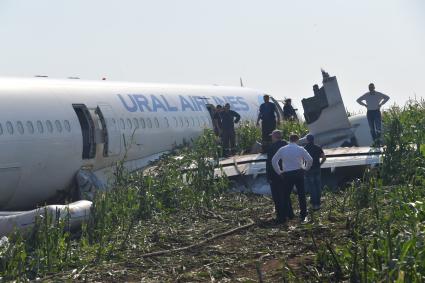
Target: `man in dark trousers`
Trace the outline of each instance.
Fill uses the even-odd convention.
[[[361,105],[367,107],[367,117],[369,125],[372,138],[375,144],[380,145],[381,129],[381,114],[380,110],[381,106],[387,102],[390,98],[386,95],[382,93],[375,91],[375,87],[373,83],[370,83],[368,87],[369,91],[357,99],[357,102]]]
[[[262,121],[261,125],[262,131],[262,146],[263,152],[267,152],[267,149],[271,141],[270,135],[273,130],[276,129],[276,124],[280,123],[279,114],[277,108],[275,104],[269,101],[270,99],[269,95],[263,95],[264,103],[260,104],[259,113],[257,120],[257,127],[260,119]]]
[[[297,145],[299,138],[298,134],[291,134],[289,140],[289,144],[279,149],[273,157],[272,160],[272,165],[275,172],[283,177],[283,193],[284,211],[289,211],[289,202],[290,194],[294,185],[296,185],[300,210],[300,217],[301,223],[305,223],[307,220],[307,209],[305,192],[304,187],[304,170],[309,170],[312,164],[313,160],[309,153],[302,147]],[[282,162],[282,169],[280,168],[279,163],[280,159]]]
[[[234,153],[235,145],[235,133],[234,124],[239,122],[240,118],[241,118],[239,114],[236,112],[232,110],[230,110],[230,104],[226,102],[224,109],[225,110],[221,112],[222,132],[222,143],[225,155],[233,154]]]
[[[313,210],[317,210],[320,209],[321,203],[321,194],[322,188],[321,175],[321,171],[320,166],[326,161],[326,157],[321,147],[315,144],[313,135],[310,134],[306,136],[308,143],[304,147],[311,156],[313,158],[313,162],[310,170],[305,172],[305,183],[306,191],[310,193],[310,199],[312,206]]]
[[[285,222],[287,217],[292,218],[294,217],[291,202],[289,198],[289,211],[284,211],[284,206],[283,197],[284,199],[283,190],[283,180],[274,170],[271,163],[272,158],[278,150],[282,147],[287,145],[286,141],[282,140],[282,132],[279,130],[275,130],[271,133],[271,137],[272,143],[268,149],[267,156],[266,171],[267,179],[270,184],[272,196],[275,206],[276,217],[276,221],[279,225]],[[278,165],[281,166],[281,161]]]
[[[295,109],[293,107],[291,103],[292,103],[292,101],[289,97],[288,99],[285,99],[284,107],[283,108],[283,112],[284,120],[298,120]]]
[[[217,105],[212,115],[213,120],[212,118],[214,129],[214,131],[217,136],[221,136],[222,130],[222,122],[221,117],[222,107],[221,105]]]

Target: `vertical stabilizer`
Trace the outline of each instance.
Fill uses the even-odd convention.
[[[323,146],[338,143],[339,140],[350,140],[353,135],[351,129],[351,125],[348,119],[345,108],[338,85],[336,77],[330,77],[329,74],[322,70],[323,82],[323,86],[319,88],[317,84],[313,86],[314,96],[302,100],[302,104],[304,109],[304,116],[308,126],[310,133],[316,136],[316,141]]]

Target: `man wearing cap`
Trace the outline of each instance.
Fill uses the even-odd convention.
[[[380,140],[381,132],[381,114],[380,110],[381,106],[385,104],[389,100],[389,96],[375,91],[375,87],[373,83],[370,83],[368,87],[369,91],[357,99],[357,103],[363,106],[367,107],[367,117],[369,125],[372,138],[374,142],[379,144]]]
[[[285,120],[297,120],[297,116],[295,110],[291,104],[291,99],[289,98],[287,99],[285,99],[285,103],[283,109],[283,116]]]
[[[283,189],[283,180],[274,170],[271,162],[272,158],[278,150],[282,147],[287,145],[286,141],[282,140],[282,132],[279,130],[275,130],[270,134],[272,143],[268,149],[267,154],[266,171],[267,179],[270,184],[272,196],[275,206],[276,218],[276,222],[280,224],[284,223],[286,221],[286,217],[293,218],[293,212],[291,203],[289,198],[289,206],[288,211],[284,211],[284,205],[283,198],[284,200]],[[281,169],[281,162],[279,162],[279,166]]]
[[[310,155],[313,159],[311,169],[305,172],[305,183],[306,191],[310,193],[311,197],[310,199],[312,206],[313,210],[317,210],[320,209],[321,201],[321,192],[322,188],[321,177],[321,171],[320,166],[326,161],[326,157],[321,147],[315,144],[313,135],[310,134],[306,136],[308,144],[304,146],[305,149]]]
[[[300,210],[300,217],[301,223],[306,223],[307,209],[305,192],[304,187],[304,170],[309,170],[312,164],[313,160],[309,153],[302,147],[297,145],[299,138],[298,134],[291,134],[289,138],[289,144],[279,149],[273,157],[271,162],[275,172],[283,177],[283,192],[284,212],[289,211],[289,202],[290,194],[294,185],[296,185]],[[282,163],[282,169],[280,168],[279,163],[280,159]],[[290,215],[284,215],[288,217]]]
[[[273,130],[276,129],[276,124],[279,124],[280,120],[279,119],[279,114],[275,104],[269,101],[270,98],[268,94],[263,96],[264,102],[260,106],[259,110],[259,114],[257,120],[257,127],[259,124],[259,120],[261,120],[262,138],[263,152],[267,152],[267,148],[271,141],[270,135]]]

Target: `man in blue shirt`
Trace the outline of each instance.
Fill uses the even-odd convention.
[[[269,101],[270,98],[269,95],[263,95],[264,103],[260,104],[259,113],[257,120],[257,127],[260,119],[262,121],[261,125],[262,131],[262,138],[263,152],[267,152],[267,148],[271,142],[270,134],[276,128],[276,124],[279,124],[280,120],[279,119],[279,114],[275,104]]]

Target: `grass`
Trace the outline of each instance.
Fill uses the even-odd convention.
[[[242,122],[236,129],[236,134],[238,143],[237,148],[239,154],[249,153],[253,145],[257,142],[261,143],[261,128],[252,126],[249,122]],[[292,121],[284,121],[277,126],[278,129],[282,131],[284,139],[288,140],[291,133],[297,133],[301,137],[305,136],[308,132],[306,124],[290,120]]]
[[[425,144],[424,133],[425,105],[424,101],[410,101],[403,109],[395,107],[386,112],[384,116],[385,129],[384,139],[385,143],[383,164],[380,170],[367,173],[361,183],[354,184],[346,193],[346,205],[340,206],[335,213],[346,219],[347,227],[347,237],[338,245],[329,244],[322,247],[316,258],[321,271],[330,280],[334,281],[349,280],[353,282],[423,282],[425,278],[425,157],[420,151],[421,146]]]
[[[362,180],[357,180],[345,189],[335,192],[325,191],[322,211],[311,214],[311,224],[301,226],[295,219],[286,226],[276,226],[270,222],[273,206],[270,197],[228,192],[232,181],[224,177],[214,178],[214,165],[221,154],[221,148],[216,145],[214,134],[208,130],[190,147],[181,148],[161,159],[150,172],[126,172],[121,162],[117,167],[115,188],[108,192],[98,192],[95,197],[90,218],[78,233],[68,231],[68,219],[59,220],[45,213],[30,232],[24,234],[17,232],[0,241],[0,276],[2,281],[22,281],[39,279],[45,281],[103,281],[190,282],[218,281],[223,282],[336,282],[340,281],[363,282],[425,282],[425,158],[423,153],[425,108],[424,102],[412,101],[402,108],[391,108],[384,116],[386,146],[383,165],[378,169],[368,170]],[[239,151],[245,151],[250,143],[260,138],[259,130],[247,124],[238,129]],[[305,134],[305,125],[283,124],[285,136],[294,131]],[[160,256],[144,257],[148,253],[183,248],[197,243],[194,247],[180,252],[168,252]],[[253,221],[254,225],[206,242],[208,238],[247,224]],[[195,163],[196,169],[188,170]]]

